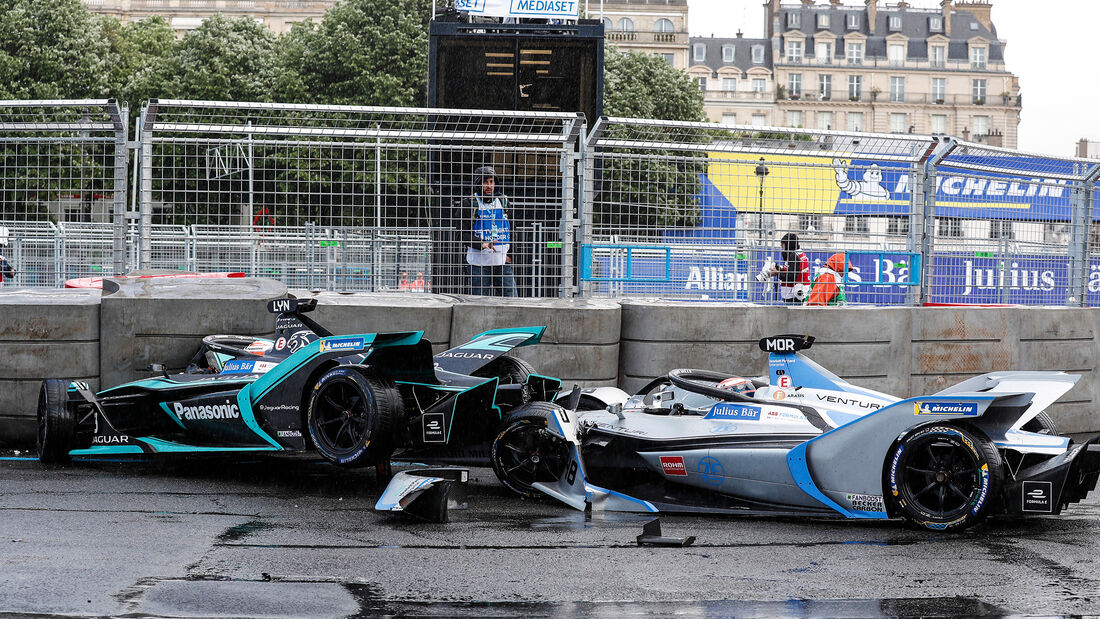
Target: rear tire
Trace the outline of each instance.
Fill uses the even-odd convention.
[[[488,378],[499,378],[499,384],[522,384],[526,382],[529,376],[536,373],[535,368],[525,361],[516,357],[501,355],[472,374],[477,377]]]
[[[70,461],[69,452],[75,448],[76,424],[74,411],[68,407],[68,387],[71,381],[55,379],[48,379],[43,382],[37,406],[37,446],[40,461],[46,463],[64,463]]]
[[[395,448],[393,430],[401,410],[400,396],[392,381],[379,377],[367,375],[355,368],[339,367],[324,374],[315,385],[308,404],[306,422],[311,440],[323,458],[335,464],[348,467],[373,465],[387,460]]]
[[[533,402],[507,420],[502,430],[493,441],[490,453],[491,463],[497,476],[504,485],[522,496],[537,498],[545,495],[532,487],[535,482],[554,482],[561,478],[570,463],[570,444],[547,430],[547,414],[556,415],[560,407],[546,402]]]
[[[903,438],[890,450],[884,468],[885,493],[892,514],[900,514],[913,526],[934,530],[961,529],[978,523],[992,511],[1003,481],[1003,468],[1000,454],[990,440],[975,430],[954,425],[939,424],[919,428]]]
[[[1043,411],[1021,427],[1022,430],[1025,431],[1056,436],[1060,434],[1056,424],[1047,412]]]

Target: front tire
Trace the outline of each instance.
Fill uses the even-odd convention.
[[[367,466],[386,461],[394,449],[393,428],[400,413],[400,396],[391,380],[368,375],[349,367],[340,367],[327,372],[315,384],[308,404],[306,421],[310,436],[319,453],[327,460],[341,466]]]
[[[37,447],[40,461],[46,463],[64,463],[70,461],[69,452],[75,448],[76,424],[74,411],[68,407],[68,388],[70,380],[48,379],[43,382],[37,406]]]
[[[536,498],[544,495],[532,487],[535,482],[554,482],[561,478],[570,462],[570,444],[547,429],[547,414],[554,416],[561,407],[545,402],[534,402],[510,417],[491,445],[490,457],[492,466],[497,476],[505,486],[524,497]]]
[[[1003,481],[1003,468],[1000,454],[988,438],[974,430],[952,425],[933,425],[917,429],[898,442],[890,451],[884,469],[886,496],[891,505],[891,513],[899,513],[912,525],[934,530],[961,529],[978,523],[992,511]]]

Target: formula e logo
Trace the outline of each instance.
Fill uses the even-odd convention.
[[[364,346],[364,338],[347,338],[322,340],[320,346],[320,352],[340,352],[361,350]]]
[[[687,476],[686,467],[683,457],[679,456],[660,456],[660,461],[663,471],[666,476]]]
[[[441,443],[446,441],[444,423],[445,425],[445,418],[443,413],[426,413],[422,416],[423,430],[423,441],[426,443]]]
[[[1023,499],[1022,511],[1029,512],[1052,513],[1052,482],[1024,481],[1022,487],[1022,501]]]
[[[914,415],[951,415],[974,416],[978,415],[978,405],[974,403],[959,402],[955,403],[947,402],[914,402]]]
[[[168,403],[179,420],[215,420],[240,418],[239,406],[226,398],[223,403],[213,404],[197,404],[189,406],[179,402]]]
[[[725,403],[719,403],[711,408],[704,418],[715,419],[726,419],[759,420],[761,410],[755,407]]]

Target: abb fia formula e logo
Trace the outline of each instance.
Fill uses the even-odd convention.
[[[660,456],[659,460],[663,471],[666,476],[687,476],[686,466],[682,456]]]

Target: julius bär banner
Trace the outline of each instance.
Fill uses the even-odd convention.
[[[455,5],[456,10],[474,15],[494,17],[532,18],[577,19],[579,15],[579,0],[456,0]]]

